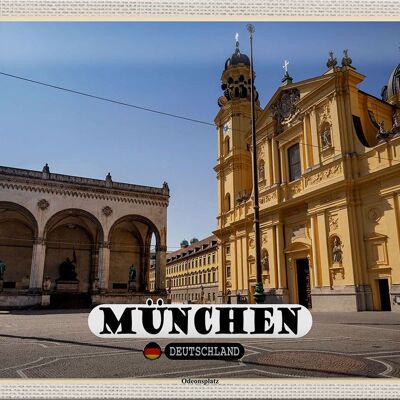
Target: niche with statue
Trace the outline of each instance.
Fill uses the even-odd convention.
[[[266,285],[270,282],[270,271],[269,256],[268,252],[264,247],[261,252],[261,257],[262,273],[265,286]]]
[[[330,259],[330,278],[331,288],[335,285],[342,285],[345,277],[345,272],[343,264],[343,244],[339,236],[335,235],[329,239]]]

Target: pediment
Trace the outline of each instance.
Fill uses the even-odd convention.
[[[276,107],[282,105],[282,101],[284,104],[284,113],[296,111],[291,107],[290,98],[291,97],[295,104],[299,105],[328,82],[334,79],[334,75],[323,75],[318,77],[302,81],[279,87],[271,98],[260,116],[257,120],[256,127],[257,130],[267,123],[268,120],[275,119],[273,114],[276,114]],[[289,96],[291,92],[293,96]],[[298,93],[298,96],[295,94]]]

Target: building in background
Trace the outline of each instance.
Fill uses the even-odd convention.
[[[150,291],[154,291],[155,289],[156,281],[155,283],[156,274],[155,270],[156,264],[156,255],[155,251],[151,251],[150,254],[150,259],[149,278],[149,285]]]
[[[285,61],[285,73],[280,86],[264,108],[260,106],[256,92],[257,155],[259,186],[262,271],[266,302],[298,303],[317,311],[400,310],[400,64],[394,69],[380,99],[362,91],[357,86],[366,78],[354,67],[346,49],[339,64],[331,52],[325,72],[318,76],[294,83]],[[222,302],[252,301],[256,280],[252,193],[250,78],[250,60],[241,52],[237,41],[235,53],[227,60],[221,77],[223,94],[218,101],[220,109],[215,119],[218,138],[218,160],[215,168],[218,185],[218,225],[215,233],[218,238],[219,294]]]
[[[166,230],[169,189],[166,183],[160,188],[113,182],[110,174],[102,180],[51,173],[47,163],[42,172],[23,169],[0,167],[0,265],[0,307],[18,307],[40,305],[66,305],[68,299],[73,304],[78,304],[80,299],[86,299],[88,304],[111,302],[143,302],[147,299],[149,291],[150,248],[152,239],[155,243],[154,284],[155,297],[165,296]]]
[[[217,251],[217,238],[213,235],[200,241],[194,237],[189,244],[186,240],[182,240],[180,249],[167,255],[166,272],[166,277],[168,296],[172,303],[178,303],[188,302],[195,303],[216,303],[218,295],[218,274]]]

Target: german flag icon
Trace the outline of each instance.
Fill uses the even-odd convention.
[[[160,347],[157,343],[153,342],[149,342],[145,347],[143,351],[144,356],[148,359],[153,360],[157,359],[161,356],[162,352]]]

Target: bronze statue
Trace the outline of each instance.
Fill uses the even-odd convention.
[[[268,251],[265,249],[263,249],[262,252],[262,260],[261,258],[262,270],[265,271],[269,271],[269,258]]]
[[[65,261],[64,261],[60,264],[59,269],[60,277],[56,280],[59,281],[77,281],[77,274],[75,270],[75,266],[76,258],[74,257],[72,261],[68,256]]]
[[[136,281],[136,267],[132,264],[129,269],[129,281]]]

